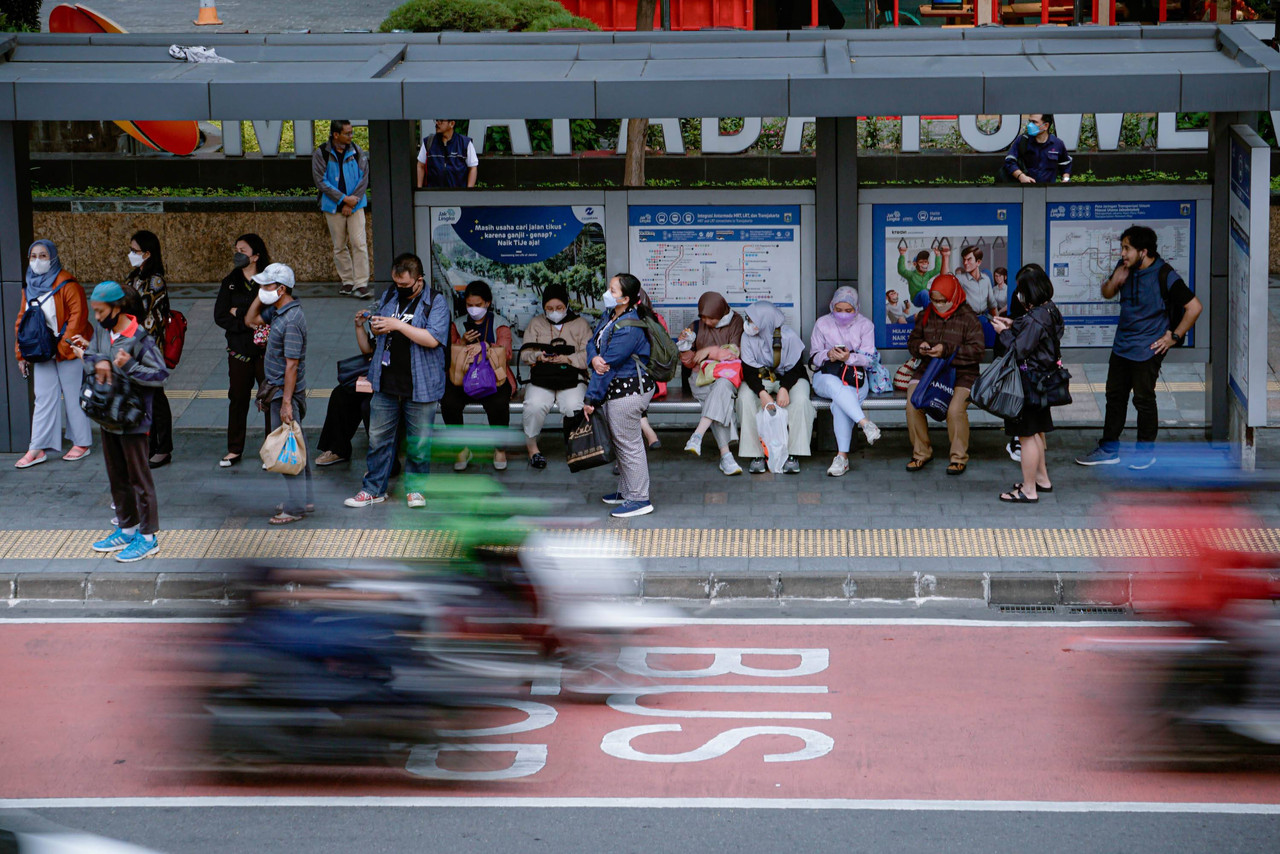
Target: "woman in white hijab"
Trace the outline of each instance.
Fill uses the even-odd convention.
[[[748,308],[741,341],[744,388],[738,396],[738,408],[741,421],[739,455],[752,460],[748,469],[752,474],[765,473],[767,466],[756,423],[758,413],[764,408],[772,412],[776,407],[785,411],[788,425],[788,455],[783,468],[783,473],[794,474],[801,469],[797,457],[810,455],[811,436],[816,413],[810,399],[810,386],[804,360],[805,344],[796,332],[786,326],[784,316],[770,301],[759,301]]]

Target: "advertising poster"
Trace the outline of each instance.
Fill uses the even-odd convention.
[[[1051,203],[1047,207],[1046,270],[1054,283],[1055,301],[1063,314],[1066,325],[1062,347],[1111,347],[1120,310],[1119,299],[1102,300],[1101,285],[1111,274],[1120,260],[1120,235],[1128,226],[1136,224],[1148,226],[1156,232],[1158,251],[1195,293],[1195,202],[1188,200]],[[1194,330],[1187,335],[1186,346],[1194,345]]]
[[[945,271],[957,276],[964,285],[966,275],[975,280],[974,295],[990,287],[1002,312],[1007,306],[1008,288],[997,281],[997,269],[1013,275],[1021,264],[1021,205],[1013,203],[944,203],[936,204],[872,204],[872,269],[873,305],[867,313],[875,323],[877,349],[905,348],[922,301],[927,304],[928,282]],[[967,248],[977,266],[966,273],[962,256]]]
[[[640,278],[657,311],[664,315],[673,336],[697,319],[697,301],[706,291],[719,291],[738,312],[760,299],[772,301],[782,312],[793,329],[800,330],[799,298],[801,274],[799,206],[704,206],[668,205],[629,207],[629,235],[631,272]]]
[[[1269,203],[1269,148],[1249,127],[1232,127],[1230,143],[1230,173],[1228,271],[1228,310],[1230,327],[1228,355],[1228,382],[1246,427],[1267,426],[1267,371]],[[1249,460],[1245,467],[1252,467],[1253,461]]]
[[[431,279],[436,288],[455,295],[454,316],[464,314],[462,292],[469,282],[478,279],[488,282],[494,294],[494,310],[509,320],[517,336],[541,310],[542,289],[556,282],[567,287],[574,308],[598,311],[597,304],[606,287],[605,272],[606,260],[602,206],[469,206],[431,208]]]

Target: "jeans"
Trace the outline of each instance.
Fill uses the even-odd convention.
[[[1119,440],[1125,426],[1130,392],[1137,412],[1137,449],[1152,450],[1158,431],[1158,412],[1155,389],[1164,356],[1157,355],[1146,361],[1134,361],[1111,353],[1105,391],[1106,406],[1103,435],[1100,445],[1106,452],[1117,453],[1119,446]]]
[[[847,454],[851,446],[853,428],[866,418],[861,405],[867,398],[870,388],[869,383],[864,383],[858,388],[846,385],[836,376],[819,372],[814,375],[814,390],[821,396],[831,400],[831,410],[836,441],[839,452]]]
[[[367,470],[362,483],[362,490],[374,496],[385,495],[397,451],[397,429],[403,419],[407,446],[405,471],[407,491],[417,491],[416,481],[429,473],[430,442],[437,403],[416,403],[411,398],[374,393],[370,402],[370,425]]]

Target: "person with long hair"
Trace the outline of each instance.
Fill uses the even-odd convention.
[[[617,506],[610,516],[626,518],[652,513],[646,443],[641,428],[641,421],[656,389],[656,384],[645,370],[651,351],[647,332],[638,322],[649,316],[648,310],[640,304],[641,282],[629,273],[619,273],[611,279],[602,302],[605,309],[588,342],[589,381],[583,411],[589,419],[599,408],[607,418],[619,471],[618,490],[602,497],[603,504]]]
[[[1000,355],[1011,350],[1021,369],[1029,376],[1055,369],[1059,365],[1061,339],[1065,328],[1062,315],[1052,300],[1054,292],[1052,282],[1041,266],[1027,263],[1016,275],[1015,297],[1026,311],[1017,318],[997,317],[992,322],[998,332],[997,351]],[[1046,433],[1054,431],[1051,407],[1045,406],[1025,406],[1016,419],[1005,419],[1005,435],[1020,440],[1022,480],[1000,496],[1001,501],[1016,503],[1037,503],[1039,491],[1052,492],[1053,488],[1046,466]]]
[[[255,233],[245,233],[236,238],[233,245],[232,269],[222,281],[214,308],[214,322],[225,331],[229,378],[228,401],[227,453],[219,461],[219,467],[227,468],[239,463],[243,455],[246,438],[246,425],[255,383],[260,387],[264,380],[263,347],[255,342],[255,330],[245,324],[246,312],[257,295],[258,287],[252,278],[272,263],[265,242]]]
[[[131,314],[136,317],[148,336],[163,350],[170,309],[165,267],[159,239],[152,231],[140,230],[132,235],[129,245],[128,259],[131,269],[123,286]],[[152,468],[159,468],[172,462],[173,441],[171,408],[161,385],[154,390],[152,420],[149,444],[150,451],[149,464]]]
[[[967,409],[971,389],[979,374],[979,364],[985,350],[982,326],[967,299],[962,285],[953,275],[944,273],[929,283],[929,307],[920,313],[908,340],[908,349],[911,355],[922,360],[909,385],[906,412],[907,425],[912,445],[912,458],[906,465],[908,472],[920,472],[933,456],[926,415],[912,404],[911,400],[930,359],[950,359],[956,375],[953,396],[947,411],[946,421],[950,448],[950,462],[947,468],[947,475],[962,475],[967,469],[970,430]]]

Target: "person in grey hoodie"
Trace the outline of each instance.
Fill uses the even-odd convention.
[[[95,287],[90,298],[90,307],[98,327],[91,341],[76,335],[69,343],[83,362],[85,374],[93,376],[100,385],[112,382],[114,375],[125,377],[140,389],[144,414],[137,426],[124,430],[101,424],[101,444],[117,520],[116,527],[109,536],[91,545],[95,551],[115,554],[119,562],[133,562],[154,554],[158,548],[157,534],[159,523],[158,501],[149,463],[149,438],[154,390],[162,388],[169,374],[159,346],[145,331],[137,318],[125,312],[127,301],[124,289],[115,281],[104,281]]]

